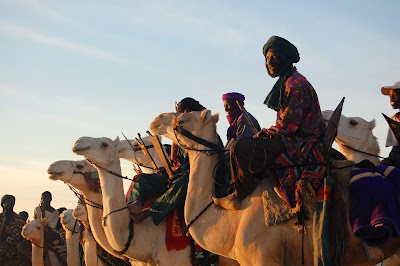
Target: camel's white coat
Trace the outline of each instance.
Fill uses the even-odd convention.
[[[80,204],[79,203],[72,213],[73,217],[82,223],[83,229],[81,237],[81,242],[84,254],[85,266],[100,266],[104,265],[102,261],[98,259],[97,252],[97,243],[90,229],[90,225],[88,220],[88,216],[85,205]]]
[[[22,236],[27,239],[32,243],[32,266],[43,266],[44,264],[43,256],[44,246],[44,227],[47,221],[45,220],[34,219],[23,226],[21,233]],[[62,266],[58,259],[56,255],[52,250],[49,250],[49,258],[52,266]]]
[[[48,169],[49,178],[53,180],[60,180],[80,191],[85,200],[90,227],[93,235],[97,243],[105,250],[109,253],[118,258],[126,260],[127,258],[121,255],[118,255],[111,246],[106,236],[103,228],[101,222],[103,212],[101,208],[103,203],[101,193],[90,189],[88,184],[82,174],[83,173],[97,172],[97,170],[85,160],[72,161],[66,160],[60,160],[51,164]],[[146,265],[131,258],[130,263],[133,265]]]
[[[68,209],[61,213],[59,218],[61,224],[65,231],[66,242],[67,256],[67,265],[80,265],[80,260],[79,247],[80,243],[79,238],[81,227],[80,223],[76,221],[72,214],[73,210],[72,209]]]
[[[73,148],[75,154],[82,155],[99,166],[94,166],[98,169],[102,189],[103,201],[103,214],[104,220],[103,227],[108,240],[113,249],[121,251],[124,247],[128,240],[130,219],[124,194],[122,179],[102,169],[103,168],[116,173],[121,174],[120,160],[118,156],[118,152],[119,138],[113,141],[108,138],[99,138],[83,137],[77,140]],[[129,249],[125,252],[125,256],[145,262],[151,265],[191,265],[190,252],[190,247],[177,251],[167,251],[165,242],[166,226],[166,222],[164,221],[156,227],[150,217],[134,225],[135,235],[129,245]]]
[[[189,229],[192,236],[201,246],[215,253],[235,259],[242,265],[299,265],[301,261],[301,235],[292,227],[296,219],[291,219],[285,223],[274,226],[265,226],[264,221],[260,187],[257,187],[251,195],[242,201],[241,209],[236,211],[227,211],[213,205],[196,220]],[[150,125],[151,131],[156,134],[165,136],[176,142],[192,149],[207,149],[207,148],[183,136],[178,132],[174,131],[174,126],[181,126],[193,134],[214,143],[217,139],[216,126],[218,114],[212,115],[208,109],[200,112],[193,112],[181,114],[173,113],[165,113],[158,116]],[[193,150],[188,150],[191,168],[188,191],[185,206],[185,217],[186,223],[190,223],[205,207],[210,202],[214,192],[214,182],[212,178],[212,170],[217,161],[216,155],[209,155]],[[373,265],[379,261],[369,262],[361,242],[353,236],[349,236],[349,253],[345,258],[344,265]],[[313,257],[311,233],[308,233],[304,243],[305,253],[305,265],[313,265]],[[391,250],[388,254],[394,253],[394,246],[399,246],[399,241],[384,247]],[[310,222],[306,222],[306,231],[311,232]]]

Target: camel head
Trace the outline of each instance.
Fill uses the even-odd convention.
[[[32,242],[38,243],[44,241],[44,230],[45,222],[39,219],[34,219],[28,223],[23,226],[21,233],[22,236]]]
[[[72,215],[73,211],[72,209],[67,209],[60,214],[60,222],[65,231],[69,231],[75,233],[80,232],[80,225]]]
[[[119,142],[118,151],[118,157],[127,160],[135,164],[140,165],[147,167],[152,167],[149,161],[141,149],[137,140],[123,140]],[[143,142],[152,158],[156,163],[158,167],[163,166],[157,153],[153,147],[150,138],[147,136],[142,137]],[[158,136],[161,143],[161,136]]]
[[[157,135],[162,135],[170,139],[174,142],[184,147],[189,147],[197,149],[204,149],[204,146],[195,142],[184,136],[177,129],[179,127],[188,131],[194,135],[202,138],[213,143],[216,143],[216,124],[219,118],[218,114],[212,115],[210,110],[204,110],[200,111],[197,111],[185,113],[164,113],[157,116],[150,125],[150,130]]]
[[[87,223],[88,221],[88,216],[87,211],[85,205],[81,204],[78,204],[73,211],[72,214],[75,219],[80,221],[82,223]]]
[[[339,145],[344,144],[355,149],[366,151],[373,153],[379,154],[379,145],[377,139],[372,132],[375,127],[375,120],[369,121],[369,122],[360,117],[347,117],[342,114],[339,123],[337,132],[337,136],[335,140]],[[327,110],[322,112],[325,123],[329,120],[333,113],[333,111]]]
[[[73,147],[73,152],[78,155],[82,155],[88,160],[102,167],[106,168],[115,161],[116,158],[118,158],[117,148],[119,144],[119,138],[117,137],[114,141],[110,139],[105,137],[100,138],[84,137],[80,137],[75,143]]]
[[[85,160],[72,161],[70,160],[61,160],[52,163],[49,167],[47,171],[51,180],[60,180],[66,182],[72,181],[73,175],[83,175],[91,173],[97,173],[97,170],[90,164]]]

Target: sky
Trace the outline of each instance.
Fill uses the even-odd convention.
[[[32,218],[34,207],[38,205],[42,192],[47,190],[53,193],[52,207],[75,208],[77,200],[71,190],[62,182],[48,179],[47,169],[51,163],[60,160],[80,160],[84,158],[72,153],[72,145],[81,136],[117,138],[124,139],[122,132],[129,138],[135,138],[138,133],[145,135],[152,120],[160,113],[174,111],[174,103],[185,97],[192,97],[221,117],[216,128],[224,141],[228,125],[220,96],[227,92],[239,92],[245,95],[245,108],[258,119],[261,127],[268,127],[275,122],[275,112],[262,103],[276,81],[267,74],[261,49],[271,35],[285,37],[299,49],[301,60],[295,66],[308,80],[317,92],[322,110],[333,110],[344,96],[343,114],[376,121],[374,133],[379,140],[382,156],[387,156],[391,149],[384,147],[388,127],[381,113],[391,116],[395,111],[390,106],[388,97],[381,94],[380,88],[400,80],[400,32],[398,16],[400,1],[345,0],[331,1],[239,1],[232,0],[174,1],[94,1],[0,0],[0,177],[0,195],[11,194],[16,197],[15,212],[26,210]],[[135,174],[129,161],[122,161],[122,174],[131,177]],[[124,181],[125,191],[130,183]]]

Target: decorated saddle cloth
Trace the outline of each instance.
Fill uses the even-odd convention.
[[[372,169],[367,168],[352,170],[351,177],[349,184],[350,206],[350,222],[352,227],[353,233],[369,246],[378,246],[384,244],[393,236],[400,237],[400,208],[399,204],[400,174],[400,170],[391,166],[383,165],[379,165]]]
[[[319,189],[322,187],[323,181],[327,173],[326,168],[323,164],[326,162],[322,152],[322,146],[317,142],[312,148],[308,157],[299,152],[295,154],[289,154],[286,152],[280,155],[275,161],[278,168],[277,172],[278,174],[278,179],[281,186],[281,191],[283,194],[287,203],[293,212],[297,212],[303,204],[305,198],[304,188],[311,188],[312,193],[316,195]]]
[[[291,210],[287,203],[280,198],[275,192],[271,183],[269,179],[266,178],[261,180],[260,186],[263,192],[262,193],[263,206],[265,225],[268,226],[283,223],[295,215]]]

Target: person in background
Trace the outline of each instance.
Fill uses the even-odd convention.
[[[253,115],[248,112],[243,108],[243,111],[246,112],[247,116],[250,121],[247,120],[241,109],[238,105],[239,103],[241,107],[244,107],[245,96],[239,93],[235,92],[231,92],[222,95],[223,102],[225,111],[227,114],[227,119],[230,125],[227,130],[227,142],[225,146],[226,149],[229,149],[234,142],[241,139],[245,137],[250,137],[254,136],[257,132],[261,130],[258,122]]]
[[[39,206],[37,206],[34,210],[34,218],[37,219],[42,219],[46,218],[47,220],[47,226],[51,228],[51,229],[55,229],[59,218],[59,213],[56,209],[51,206],[52,196],[51,192],[47,191],[46,191],[41,194],[41,198]]]
[[[13,210],[15,203],[15,197],[11,195],[4,195],[1,199],[1,206],[3,211],[0,215],[0,265],[15,265],[13,264],[5,264],[11,261],[17,265],[29,265],[28,259],[23,256],[17,249],[17,244],[21,242],[23,238],[21,234],[22,228],[25,223],[18,214],[16,214]]]
[[[66,262],[66,255],[67,257],[66,250],[65,241],[60,233],[57,229],[57,225],[59,222],[59,211],[51,206],[52,196],[51,192],[45,190],[41,195],[40,204],[34,210],[34,218],[42,220],[45,218],[47,222],[45,228],[45,240],[49,248],[49,249],[53,250],[62,262]],[[45,253],[44,256],[45,261],[49,260],[48,253]],[[51,240],[52,241],[46,241]]]
[[[23,221],[26,222],[29,216],[28,212],[24,211],[20,211],[22,212],[18,212],[20,213],[18,214]]]
[[[278,36],[272,36],[263,47],[263,54],[267,71],[272,78],[279,77],[279,78],[263,103],[278,113],[275,125],[262,129],[252,138],[243,138],[235,142],[230,149],[231,175],[234,186],[234,192],[223,198],[213,198],[215,204],[230,210],[240,209],[242,200],[254,191],[260,179],[270,176],[271,169],[275,169],[275,176],[279,175],[276,165],[278,156],[285,154],[290,162],[297,164],[307,163],[311,161],[324,162],[321,140],[325,132],[325,127],[317,95],[314,89],[304,76],[302,76],[292,64],[299,62],[300,58],[297,48],[287,40]],[[278,179],[282,188],[278,188],[275,180],[274,190],[279,194],[283,188],[290,199],[286,201],[291,205],[295,197],[295,187],[297,182],[290,181],[287,173],[283,173],[283,179]],[[316,190],[322,183],[325,171],[321,169],[316,169],[309,181]],[[288,186],[284,186],[288,181],[292,183]],[[299,210],[301,205],[295,202]],[[296,176],[297,181],[303,176]]]
[[[391,128],[389,128],[386,141],[386,147],[392,147],[388,157],[382,160],[382,164],[394,166],[400,169],[400,147],[398,142]],[[384,95],[389,96],[390,103],[393,109],[400,109],[400,81],[399,81],[390,86],[383,86],[381,89],[381,93]],[[400,110],[391,117],[394,121],[400,122]]]

